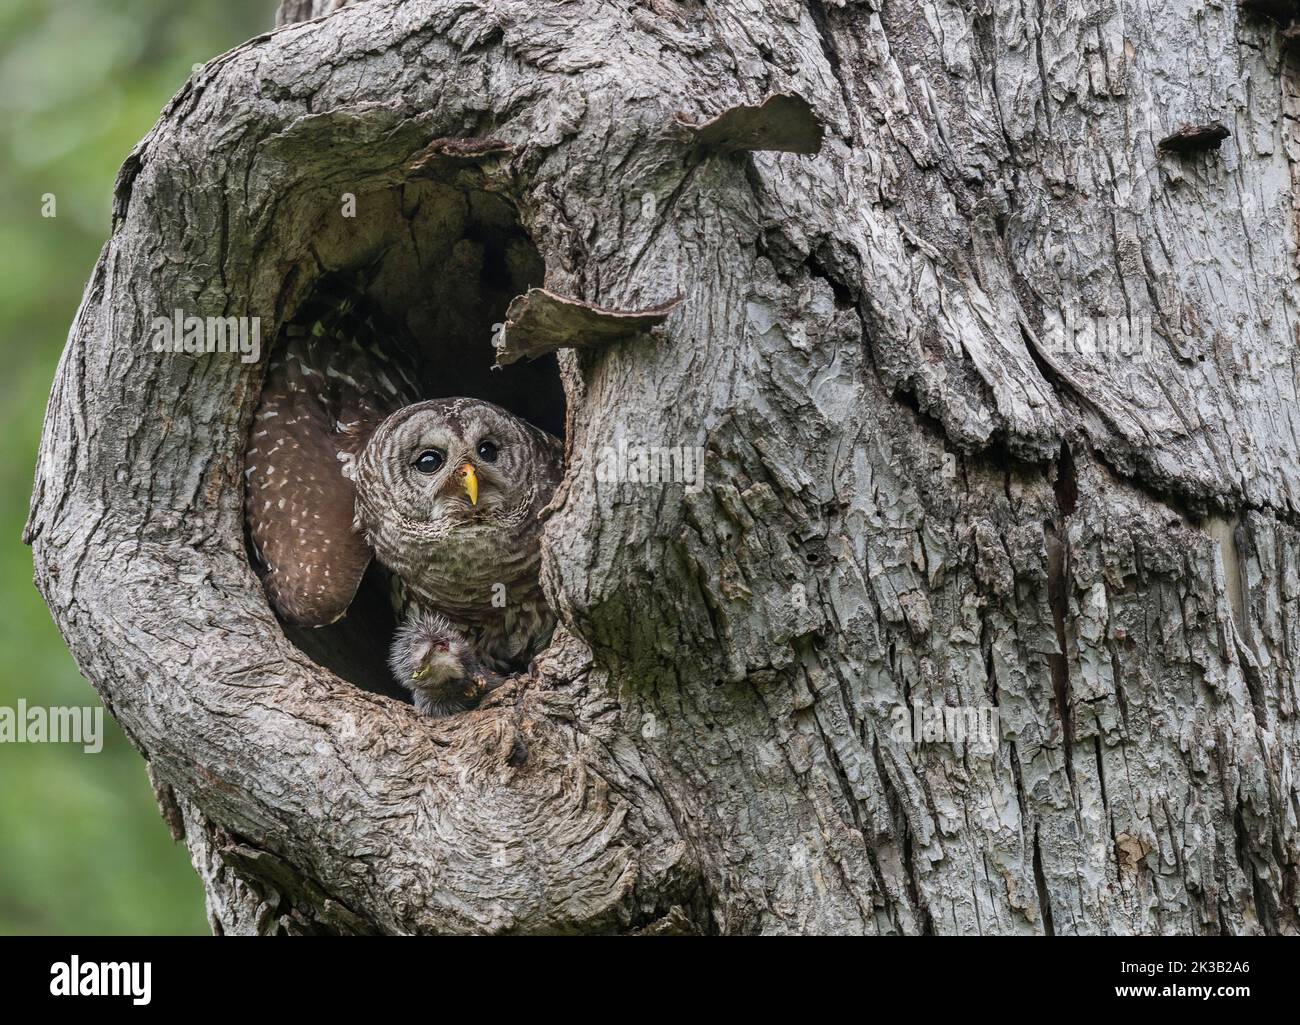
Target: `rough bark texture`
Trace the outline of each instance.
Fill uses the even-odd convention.
[[[30,524],[39,585],[83,670],[150,763],[165,811],[189,842],[216,928],[228,932],[633,931],[915,933],[1293,933],[1300,929],[1296,657],[1300,647],[1300,460],[1296,308],[1297,75],[1278,24],[1224,1],[1169,5],[966,2],[371,0],[284,4],[286,27],[213,60],[182,90],[121,171],[114,226],[73,328],[51,397]],[[436,722],[323,670],[287,639],[266,605],[243,549],[240,454],[264,367],[220,356],[157,356],[147,345],[149,320],[179,307],[202,315],[259,314],[268,339],[320,272],[402,239],[388,297],[398,307],[440,263],[431,200],[406,174],[434,139],[499,140],[476,186],[510,204],[545,263],[545,288],[603,309],[639,311],[684,297],[655,336],[562,354],[569,470],[545,529],[545,586],[565,626],[536,679],[514,682],[480,711]],[[827,128],[819,153],[699,153],[681,131],[780,92],[804,98]],[[701,491],[598,480],[598,453],[619,442],[706,447],[708,480]],[[997,748],[900,742],[892,710],[910,703],[998,707],[1003,733]],[[1059,311],[1151,319],[1154,351],[1136,360],[1051,346],[1044,324]],[[1217,149],[1157,153],[1161,139],[1220,121],[1230,133]],[[335,219],[343,191],[371,205],[353,224]]]

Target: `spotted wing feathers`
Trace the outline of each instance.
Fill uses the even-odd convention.
[[[361,313],[362,301],[341,282],[332,299],[310,303],[287,329],[273,354],[246,450],[246,520],[268,598],[282,619],[297,625],[322,626],[338,620],[350,605],[373,553],[353,527],[355,488],[349,476],[350,464],[382,418],[418,397],[412,374],[402,361],[394,330]]]

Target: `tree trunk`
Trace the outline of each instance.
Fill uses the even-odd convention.
[[[1295,933],[1300,926],[1296,653],[1300,648],[1300,407],[1297,403],[1297,67],[1281,25],[1246,3],[1024,5],[1015,0],[537,2],[533,0],[372,0],[358,4],[285,2],[286,21],[334,13],[254,39],[198,71],[127,161],[118,180],[113,229],[77,315],[50,400],[28,532],[40,587],[81,668],[149,763],[162,804],[206,884],[213,929],[228,932]],[[259,316],[267,344],[323,272],[384,254],[376,295],[455,361],[490,363],[489,331],[518,285],[448,290],[518,227],[542,262],[546,290],[602,310],[642,312],[682,298],[652,334],[561,350],[568,473],[545,524],[544,585],[563,626],[540,666],[477,711],[435,721],[378,692],[376,659],[333,662],[278,624],[248,563],[242,525],[242,452],[267,360],[153,352],[148,327],[158,315]],[[600,465],[620,443],[705,450],[703,486],[614,479]],[[913,722],[940,708],[996,712],[997,737],[914,736]]]

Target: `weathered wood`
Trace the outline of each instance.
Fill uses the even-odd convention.
[[[391,932],[1292,933],[1300,930],[1296,652],[1300,646],[1300,374],[1295,365],[1298,84],[1273,23],[1218,4],[1183,14],[1126,1],[1111,6],[929,3],[538,3],[526,0],[368,0],[255,40],[214,60],[180,92],[122,169],[113,232],[88,286],[51,394],[29,527],[39,586],[82,669],[172,794],[218,930]],[[391,308],[428,311],[434,367],[458,357],[483,318],[439,320],[480,260],[484,232],[517,216],[545,266],[545,289],[608,310],[685,297],[656,342],[559,352],[567,399],[567,476],[545,526],[544,583],[564,625],[534,684],[514,686],[467,715],[432,721],[320,669],[283,635],[247,563],[241,524],[240,456],[265,363],[151,352],[149,319],[170,310],[261,316],[269,340],[324,269],[386,253],[377,293]],[[802,95],[827,124],[817,156],[759,152],[722,160],[685,160],[677,114],[696,125],[779,92]],[[498,139],[515,153],[483,191],[407,173],[433,139]],[[997,708],[1002,733],[992,749],[899,736],[894,713],[913,704]],[[643,484],[599,471],[619,444],[704,449],[706,473],[674,484]],[[1219,120],[1233,135],[1213,161],[1161,160],[1161,127]],[[1064,334],[1120,320],[1137,325],[1138,353]],[[528,279],[526,247],[513,247],[497,277]],[[341,194],[355,195],[362,215],[339,221]]]
[[[462,167],[477,165],[487,161],[507,158],[514,153],[513,148],[497,140],[484,140],[436,139],[420,152],[410,166],[411,177],[435,177],[442,173]]]
[[[662,324],[680,304],[681,299],[674,299],[647,309],[631,311],[604,309],[536,287],[514,300],[508,308],[502,329],[494,340],[497,364],[504,366],[522,359],[532,359],[561,348],[589,349],[634,337]]]

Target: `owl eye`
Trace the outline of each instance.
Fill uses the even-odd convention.
[[[496,461],[498,456],[498,448],[496,444],[486,440],[479,443],[477,450],[478,456],[485,461],[491,463]]]
[[[419,455],[414,463],[414,467],[422,474],[433,474],[443,465],[444,457],[438,450],[426,450]]]

